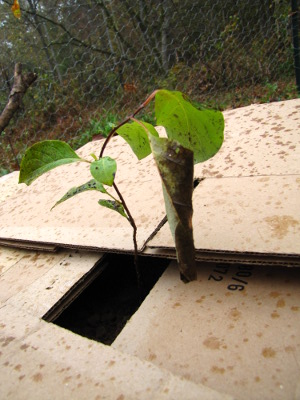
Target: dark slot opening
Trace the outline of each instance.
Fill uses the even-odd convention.
[[[124,327],[129,318],[134,314],[166,268],[170,261],[166,259],[150,257],[139,257],[139,263],[143,285],[143,292],[140,294],[138,289],[133,257],[129,255],[111,254],[106,257],[107,267],[72,303],[57,319],[53,321],[55,324],[87,338],[109,345],[113,342]]]

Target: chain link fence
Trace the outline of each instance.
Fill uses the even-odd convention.
[[[275,101],[298,97],[295,78],[291,19],[293,14],[290,1],[278,0],[198,0],[78,0],[19,0],[21,18],[15,18],[11,10],[13,0],[0,0],[0,51],[1,55],[0,110],[5,107],[13,82],[13,71],[16,62],[21,62],[25,71],[35,72],[39,77],[24,96],[22,105],[0,137],[0,175],[17,168],[26,147],[37,141],[45,139],[61,139],[70,142],[75,148],[90,140],[97,133],[107,134],[111,126],[135,108],[156,88],[179,90],[187,94],[193,101],[222,110],[241,106],[256,102]],[[144,116],[145,121],[153,119],[151,108]]]

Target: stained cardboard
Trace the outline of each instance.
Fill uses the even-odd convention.
[[[269,264],[299,265],[300,245],[299,231],[300,225],[299,191],[300,169],[299,157],[300,99],[252,106],[224,112],[225,123],[224,144],[217,155],[204,163],[195,166],[195,177],[204,178],[194,192],[194,231],[197,259]],[[98,206],[98,199],[106,196],[93,192],[88,192],[78,195],[50,211],[54,203],[72,187],[86,182],[90,178],[88,165],[71,164],[51,171],[28,187],[19,185],[17,190],[14,175],[5,182],[0,181],[1,192],[9,185],[9,201],[0,200],[0,240],[7,245],[20,243],[27,247],[38,245],[106,251],[133,252],[132,229],[128,222],[118,214]],[[140,252],[175,258],[174,244],[167,225],[164,221],[165,212],[159,176],[151,155],[139,163],[124,140],[117,137],[109,144],[106,154],[117,159],[118,165],[116,181],[136,221],[138,228],[138,247]],[[91,142],[77,152],[88,159],[91,153],[98,154],[102,142]]]
[[[21,249],[16,249],[1,247],[0,245],[0,276],[4,273],[15,264],[24,256],[28,255],[28,252],[20,250]]]
[[[300,122],[300,99],[268,104],[259,104],[224,112],[225,123],[224,142],[219,152],[211,159],[195,166],[195,177],[203,179],[195,190],[193,199],[194,213],[193,219],[196,256],[198,260],[253,263],[296,266],[300,266],[300,162],[299,142]],[[148,241],[144,253],[175,258],[174,243],[167,223]]]
[[[178,278],[177,266],[175,262],[170,265],[139,309],[127,324],[113,344],[114,348],[151,362],[193,382],[200,383],[240,400],[265,399],[280,400],[299,399],[300,390],[300,268],[267,267],[263,268],[253,266],[206,263],[198,263],[198,280],[184,285]]]
[[[7,304],[0,308],[1,377],[0,386],[0,399],[57,399],[61,400],[68,399],[139,399],[168,400],[184,398],[188,400],[194,400],[202,398],[209,400],[233,399],[203,385],[199,385],[175,376],[168,371],[161,369],[150,363],[120,352],[110,347],[87,339],[52,324],[47,323],[11,305]]]
[[[101,269],[101,265],[98,265],[103,256],[101,253],[94,253],[90,254],[77,252],[70,252],[62,251],[55,254],[44,252],[32,252],[23,250],[0,247],[0,305],[9,304],[31,315],[41,318],[51,310],[56,309],[51,314],[58,316],[63,310],[80,292],[84,288],[88,285],[89,279],[93,279]]]
[[[299,199],[300,187],[300,176],[288,175],[286,176],[275,176],[204,179],[196,189],[194,195],[194,214],[193,221],[195,246],[197,250],[197,258],[201,260],[201,255],[207,258],[209,252],[211,257],[218,256],[222,258],[226,256],[226,261],[233,260],[256,262],[266,260],[270,263],[293,265],[300,265],[300,203]],[[149,248],[156,249],[160,248],[162,255],[165,249],[173,249],[173,238],[166,223],[147,245]],[[244,256],[242,260],[237,256],[240,252]]]
[[[16,193],[20,190],[20,187],[17,185],[19,177],[19,172],[17,171],[12,172],[12,173],[5,175],[0,178],[0,203],[7,201],[9,197]]]
[[[28,187],[23,184],[18,186],[17,192],[9,197],[9,202],[4,201],[0,203],[0,238],[4,240],[9,244],[9,240],[21,242],[29,248],[31,242],[33,249],[35,243],[53,244],[64,247],[127,251],[133,251],[132,228],[126,219],[117,213],[100,206],[97,201],[102,198],[108,198],[104,194],[92,191],[83,193],[59,205],[51,211],[51,207],[72,187],[80,185],[91,179],[88,163],[74,164],[63,166],[49,172]],[[117,159],[118,168],[116,178],[116,182],[139,228],[137,238],[139,248],[141,248],[146,240],[156,228],[165,215],[159,176],[152,158],[149,157],[139,162],[129,147],[124,142],[122,138],[118,137],[112,139],[105,154]],[[86,145],[77,152],[83,157],[92,160],[91,153],[99,153],[103,142],[97,141]],[[1,190],[5,191],[8,183],[0,180]],[[116,193],[111,188],[110,193],[117,197]],[[15,175],[11,178],[15,183]]]
[[[299,151],[300,113],[300,99],[263,104],[255,104],[237,109],[225,111],[224,116],[225,121],[224,142],[219,152],[213,158],[195,166],[195,175],[199,177],[213,178],[230,177],[267,176],[274,175],[283,176],[300,174]]]
[[[60,255],[44,253],[42,254],[33,254],[29,253],[24,255],[8,269],[1,274],[0,289],[0,301],[3,305],[9,299],[23,290],[39,279],[48,271],[52,268],[54,264],[59,263],[61,259],[63,259],[65,255],[60,254]]]

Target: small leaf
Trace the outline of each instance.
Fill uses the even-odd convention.
[[[147,133],[143,127],[137,121],[132,123],[128,123],[120,127],[117,132],[130,146],[137,157],[140,160],[146,157],[151,153],[151,149]],[[154,127],[148,123],[144,122],[142,123],[152,135],[158,137],[158,134]]]
[[[51,210],[59,204],[82,192],[92,190],[100,191],[102,193],[107,193],[107,192],[102,184],[94,179],[93,179],[80,186],[71,188],[60,200],[56,202],[54,206],[51,209]]]
[[[93,153],[91,153],[90,155],[96,162],[98,160],[97,156]]]
[[[193,213],[192,203],[193,187],[193,174],[194,168],[192,151],[181,146],[178,142],[164,138],[149,137],[154,157],[156,163],[162,180],[164,197],[169,226],[174,239],[179,269],[183,280],[186,282],[196,279],[195,252],[193,237],[192,217]]]
[[[128,219],[128,217],[126,213],[122,204],[118,203],[117,201],[111,200],[99,200],[99,204],[105,207],[115,211],[117,212],[127,219]]]
[[[85,161],[78,156],[68,144],[62,141],[54,140],[47,140],[35,144],[28,149],[27,150],[21,162],[19,178],[19,183],[24,183],[29,185],[36,179],[43,174],[61,165],[67,164],[80,161]]]
[[[181,92],[175,91],[159,90],[155,97],[155,113],[157,120],[157,124],[165,127],[168,137],[178,141],[182,146],[191,150],[194,152],[194,163],[203,162],[215,155],[223,144],[224,120],[222,112],[207,109],[197,110]]]
[[[98,160],[93,162],[92,162],[90,167],[90,171],[92,175],[97,181],[109,186],[112,186],[113,184],[117,168],[117,165],[115,160],[109,157],[103,157]]]

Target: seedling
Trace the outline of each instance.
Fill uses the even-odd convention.
[[[177,91],[156,90],[129,116],[116,126],[112,130],[102,145],[99,157],[91,153],[92,160],[87,160],[79,157],[71,147],[63,141],[53,140],[40,142],[35,144],[27,150],[21,162],[19,182],[29,185],[36,179],[48,171],[61,165],[77,162],[89,163],[91,176],[89,181],[69,190],[53,207],[82,192],[93,190],[108,195],[110,199],[100,199],[98,204],[117,212],[130,223],[133,229],[133,239],[136,267],[139,281],[139,274],[137,264],[138,249],[136,240],[137,228],[133,217],[116,183],[117,164],[116,160],[104,155],[106,149],[111,139],[115,134],[120,136],[129,144],[139,161],[152,153],[161,178],[166,211],[169,224],[175,244],[177,258],[182,281],[188,282],[196,279],[195,254],[192,223],[192,198],[194,183],[194,164],[205,161],[215,155],[221,147],[223,141],[224,119],[221,112],[208,109],[196,109],[182,93]],[[167,137],[160,137],[152,124],[136,119],[136,115],[148,105],[151,101],[155,101],[155,116],[157,125],[165,127]],[[110,186],[114,188],[118,197],[112,195],[109,191]]]

